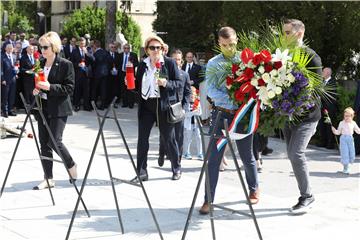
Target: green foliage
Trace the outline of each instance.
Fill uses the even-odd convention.
[[[105,8],[94,8],[91,6],[85,7],[87,8],[77,10],[71,15],[67,18],[63,28],[62,34],[68,37],[79,37],[83,36],[87,33],[90,34],[92,39],[99,39],[104,45],[105,35]],[[140,29],[138,25],[128,16],[124,13],[118,11],[116,15],[116,20],[117,28],[123,33],[125,37],[132,46],[134,52],[138,52],[141,46],[141,38]]]

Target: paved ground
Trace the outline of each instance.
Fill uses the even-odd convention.
[[[339,163],[339,154],[335,151],[310,146],[307,152],[312,185],[316,200],[313,209],[307,215],[293,216],[288,213],[289,207],[296,203],[298,196],[296,182],[285,154],[283,141],[278,139],[270,139],[269,146],[275,150],[272,155],[264,157],[264,171],[260,174],[261,200],[254,208],[263,237],[270,240],[301,239],[358,239],[360,196],[359,184],[360,174],[358,157],[351,169],[351,174],[347,176],[337,172],[342,167]],[[52,205],[48,191],[35,191],[31,190],[42,178],[42,171],[33,139],[23,138],[21,142],[3,194],[0,200],[0,239],[8,240],[13,239],[65,239],[66,234],[77,197],[75,190],[68,182],[66,173],[62,165],[55,163],[54,172],[56,186],[53,190],[56,206]],[[74,223],[70,239],[160,239],[140,188],[122,183],[116,184],[116,191],[126,234],[121,233],[101,142],[96,151],[83,197],[91,214],[90,218],[86,217],[81,206]],[[181,239],[186,219],[199,175],[202,162],[197,160],[182,160],[183,174],[180,181],[171,181],[170,162],[166,162],[164,167],[160,168],[157,164],[158,132],[154,127],[150,140],[149,169],[150,180],[144,184],[161,229],[164,239]],[[98,124],[94,113],[80,111],[69,119],[64,135],[64,141],[78,165],[78,170],[81,177],[77,183],[80,187],[96,137]],[[223,210],[215,209],[215,226],[217,239],[258,239],[252,219]],[[114,122],[108,121],[105,127],[105,134],[113,175],[118,178],[131,179],[135,174]],[[249,212],[233,163],[230,161],[226,171],[221,173],[215,202],[233,208]],[[211,231],[209,217],[198,215],[197,210],[203,202],[203,183],[186,239],[211,239]],[[118,116],[132,153],[136,155],[137,132],[136,109],[117,109]],[[0,141],[0,181],[2,185],[17,139],[9,137]],[[19,114],[16,118],[7,118],[7,124],[20,125],[25,116]]]

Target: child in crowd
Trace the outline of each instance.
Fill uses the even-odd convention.
[[[354,131],[358,134],[360,134],[360,129],[356,123],[353,119],[355,114],[354,110],[350,107],[349,107],[344,110],[344,118],[339,124],[338,129],[335,129],[332,125],[332,132],[336,135],[341,135],[340,138],[340,148],[341,162],[343,165],[343,173],[348,174],[349,174],[349,164],[354,162],[355,156],[355,151],[353,135]]]
[[[203,158],[201,138],[199,127],[197,122],[195,118],[195,116],[200,116],[201,114],[201,109],[198,91],[195,87],[191,87],[192,91],[192,95],[190,105],[190,109],[186,112],[186,116],[184,122],[184,139],[183,148],[185,153],[183,157],[183,158],[188,159],[192,159],[192,157],[190,151],[190,146],[192,141],[193,135],[194,135],[197,157],[197,158],[202,160]]]

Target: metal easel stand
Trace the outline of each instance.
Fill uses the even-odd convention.
[[[122,234],[124,234],[124,227],[122,221],[116,193],[115,188],[114,182],[118,181],[126,183],[134,186],[141,187],[150,211],[155,224],[159,234],[161,240],[164,240],[158,223],[153,210],[146,192],[141,180],[139,183],[133,183],[127,180],[123,180],[118,178],[113,177],[110,164],[104,135],[103,130],[105,123],[106,119],[111,119],[115,121],[124,144],[132,164],[134,170],[138,179],[140,179],[131,153],[129,148],[117,117],[116,112],[114,108],[114,104],[117,98],[116,96],[106,110],[104,115],[101,115],[97,109],[95,102],[91,102],[92,106],[96,112],[99,125],[99,128],[88,165],[81,187],[79,196],[75,206],[68,230],[66,237],[66,240],[68,240],[70,235],[73,224],[78,208],[79,202],[85,187],[88,177],[89,172],[92,164],[97,147],[100,137],[102,141],[103,146],[108,170],[116,207],[119,222]],[[108,116],[111,109],[113,116]]]
[[[22,93],[20,93],[20,96],[25,108],[26,116],[22,126],[21,131],[19,136],[8,168],[3,183],[0,194],[0,198],[2,196],[7,180],[19,146],[22,136],[24,133],[26,125],[29,119],[31,127],[33,132],[33,136],[39,156],[39,160],[46,160],[61,163],[63,163],[70,180],[79,196],[79,192],[74,180],[71,176],[67,168],[63,157],[57,145],[53,135],[47,123],[41,106],[40,101],[38,96],[36,96],[34,101],[30,105],[26,103]],[[31,116],[31,110],[38,111],[38,112],[49,135],[51,141],[57,153],[61,160],[46,157],[41,155],[39,143],[33,123]],[[50,194],[53,206],[55,203],[51,188],[48,188]],[[89,218],[90,215],[82,198],[81,200],[82,204],[85,210]],[[46,176],[45,169],[41,163],[44,173],[46,181],[49,187],[48,177]],[[34,107],[36,103],[37,107]]]
[[[225,132],[226,138],[229,145],[229,148],[232,155],[241,184],[243,190],[246,197],[247,203],[249,207],[251,214],[245,213],[245,212],[229,208],[216,204],[212,203],[210,191],[210,183],[208,173],[208,160],[210,156],[211,146],[217,142],[220,137],[215,134],[217,129],[220,127],[220,118],[221,112],[219,111],[217,115],[215,120],[214,127],[210,135],[210,139],[207,150],[205,151],[205,137],[206,133],[204,133],[201,123],[198,117],[196,119],[200,129],[202,143],[203,147],[203,153],[206,152],[198,181],[191,205],[186,222],[181,240],[185,240],[188,229],[193,213],[194,207],[198,194],[204,173],[205,175],[205,187],[206,193],[208,197],[209,211],[212,234],[212,239],[215,240],[216,238],[214,219],[214,207],[224,210],[250,217],[253,219],[254,223],[259,239],[262,240],[262,236],[256,218],[254,211],[250,202],[249,196],[247,190],[234,150],[230,136],[228,130],[228,125],[227,120],[224,120]]]

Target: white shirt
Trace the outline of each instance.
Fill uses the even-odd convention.
[[[193,65],[193,61],[192,63],[187,63],[185,71],[186,72],[190,71],[189,70],[189,66],[190,64],[190,69],[191,69]]]
[[[142,80],[142,87],[141,91],[142,95],[142,98],[146,100],[149,98],[159,98],[160,96],[160,90],[155,77],[157,69],[151,65],[150,57],[148,57],[143,61],[147,64],[147,69],[144,74]],[[159,61],[163,64],[164,60],[163,56],[162,55]]]
[[[356,122],[352,120],[351,122],[345,122],[344,120],[340,122],[338,128],[334,133],[337,135],[348,135],[352,136],[354,132],[354,131],[358,134],[360,134],[360,129],[356,123]]]
[[[325,85],[328,83],[331,78],[332,77],[327,77],[329,78],[325,79]]]

